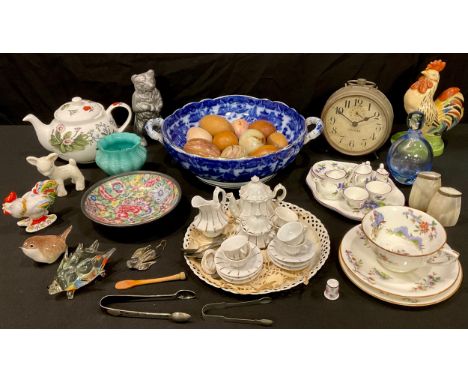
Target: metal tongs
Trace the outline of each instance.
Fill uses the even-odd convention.
[[[144,318],[149,318],[168,319],[174,322],[182,323],[190,320],[192,315],[182,312],[164,313],[126,310],[118,308],[113,308],[109,306],[110,304],[134,301],[159,300],[174,300],[178,299],[183,300],[187,300],[196,298],[196,293],[191,290],[180,290],[172,294],[152,295],[107,295],[101,298],[99,305],[103,311],[113,316]]]
[[[264,326],[269,326],[273,325],[274,321],[270,319],[255,319],[239,318],[229,317],[218,315],[208,314],[208,311],[218,309],[223,309],[232,307],[243,306],[247,306],[263,304],[268,304],[272,302],[272,299],[269,297],[265,297],[258,299],[244,302],[232,303],[223,302],[217,303],[210,303],[203,306],[202,311],[202,316],[204,320],[212,320],[245,324],[254,324]]]
[[[195,249],[190,248],[186,249],[183,248],[181,249],[183,256],[198,259],[202,258],[205,251],[209,249],[214,249],[219,247],[226,238],[226,234],[222,236],[217,238],[211,242],[207,244],[201,246]]]

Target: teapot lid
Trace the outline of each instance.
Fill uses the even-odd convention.
[[[252,177],[250,182],[240,188],[239,194],[241,198],[250,201],[257,201],[259,202],[268,200],[273,198],[273,193],[270,187],[265,184],[261,182],[258,176]]]
[[[94,119],[98,118],[101,114],[103,110],[103,106],[99,103],[88,100],[84,100],[80,97],[73,97],[71,101],[64,104],[58,109],[54,112],[54,117],[61,122],[66,123],[72,123],[83,122]]]

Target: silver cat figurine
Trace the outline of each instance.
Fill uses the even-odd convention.
[[[132,75],[131,80],[135,88],[132,98],[132,107],[135,117],[134,128],[136,133],[142,137],[142,143],[146,145],[146,141],[143,136],[144,130],[144,124],[150,119],[155,118],[160,116],[160,111],[163,105],[162,97],[159,91],[156,87],[156,83],[154,71],[151,69],[144,73]]]

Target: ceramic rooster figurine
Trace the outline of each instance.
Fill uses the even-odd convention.
[[[49,215],[48,210],[53,204],[57,195],[58,183],[54,180],[45,180],[36,183],[32,190],[24,194],[22,197],[18,198],[15,192],[11,192],[4,200],[2,207],[5,215],[10,215],[21,220],[17,222],[17,226],[26,226],[26,232],[30,233],[35,232],[47,227],[56,221],[57,217],[54,213]]]
[[[419,78],[407,91],[404,96],[404,108],[408,114],[417,111],[424,113],[425,117],[425,123],[422,129],[423,134],[440,136],[444,131],[452,128],[457,125],[463,116],[464,108],[463,109],[464,98],[458,87],[452,87],[447,89],[441,93],[437,99],[434,98],[440,79],[440,72],[445,68],[446,64],[443,60],[436,60],[429,63]]]

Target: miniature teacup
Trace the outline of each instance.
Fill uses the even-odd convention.
[[[369,197],[369,193],[365,188],[351,186],[351,187],[346,188],[344,191],[344,197],[348,205],[354,210],[359,210]]]
[[[314,182],[316,183],[317,190],[322,197],[329,200],[334,200],[339,199],[342,197],[341,193],[344,188],[344,184],[346,179],[347,173],[345,170],[339,169],[334,169],[326,172],[321,179],[314,178]]]
[[[279,250],[284,253],[292,256],[300,254],[311,250],[312,245],[313,245],[311,241],[305,239],[303,242],[295,245],[288,244],[278,240],[277,241],[279,244]]]
[[[303,243],[305,238],[305,227],[299,222],[289,222],[284,225],[278,230],[277,235],[277,239],[281,242],[285,244],[292,245],[297,245]]]
[[[458,260],[459,253],[445,246],[447,237],[445,229],[439,222],[429,215],[421,211],[402,206],[386,206],[374,209],[364,216],[361,223],[362,230],[376,255],[379,263],[390,271],[403,273],[412,271],[428,264],[433,265],[446,265]]]
[[[284,225],[289,222],[299,221],[298,220],[298,215],[293,211],[286,207],[280,207],[282,206],[275,208],[275,215],[274,224],[278,227],[280,227]]]
[[[385,200],[388,195],[392,190],[392,186],[389,183],[381,181],[375,180],[377,181],[372,181],[366,184],[365,187],[369,194],[370,195],[370,199],[374,201],[375,202],[381,202]]]
[[[227,239],[222,243],[220,247],[225,257],[232,262],[236,262],[241,261],[247,259],[250,253],[250,246],[249,241],[247,236],[243,235],[236,235]]]

